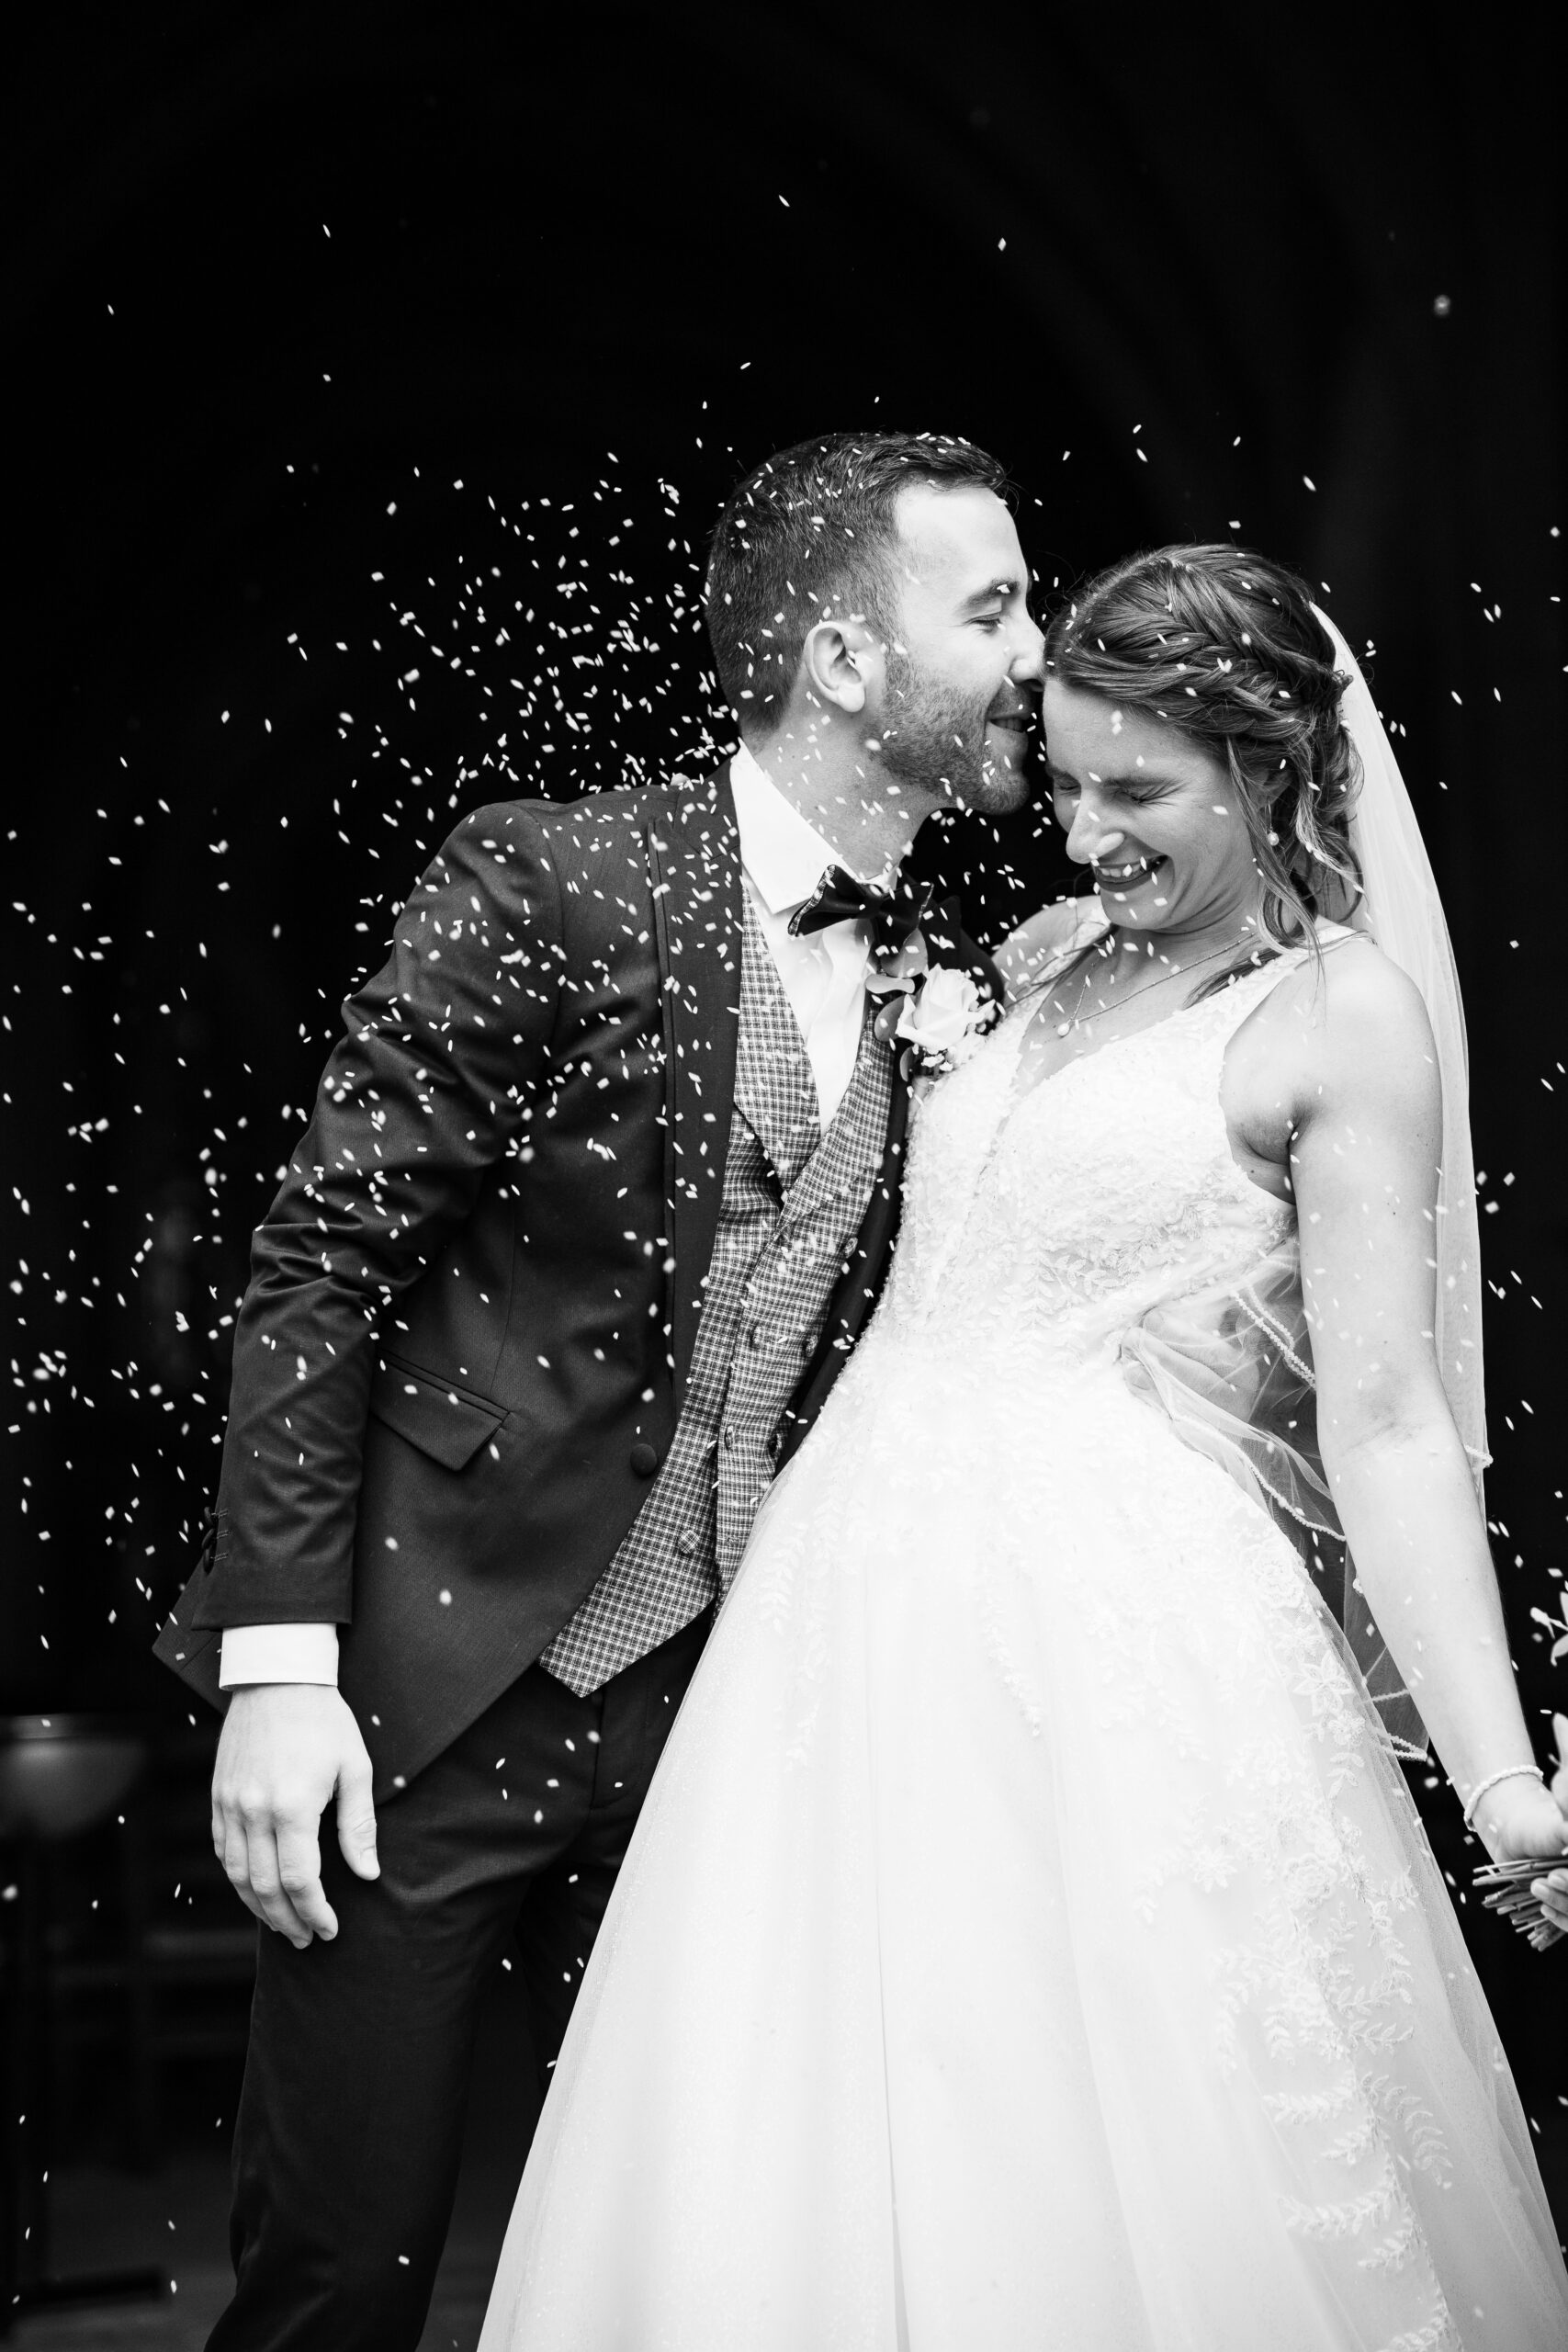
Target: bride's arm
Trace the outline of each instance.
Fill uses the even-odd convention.
[[[1462,1801],[1495,1774],[1535,1760],[1514,1681],[1497,1587],[1469,1466],[1444,1396],[1434,1344],[1436,1175],[1442,1125],[1435,1050],[1420,995],[1404,975],[1370,947],[1334,954],[1301,990],[1292,1052],[1296,1114],[1289,1158],[1300,1223],[1304,1292],[1317,1377],[1319,1436],[1325,1464],[1365,1596]],[[1494,1856],[1557,1855],[1568,1845],[1568,1822],[1543,1786],[1524,1777],[1502,1781],[1480,1802],[1475,1826]],[[1568,1872],[1552,1908],[1568,1928]]]

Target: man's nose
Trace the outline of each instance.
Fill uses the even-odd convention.
[[[1031,616],[1026,616],[1020,636],[1020,642],[1010,667],[1010,675],[1017,682],[1043,684],[1044,673],[1043,655],[1044,635]]]

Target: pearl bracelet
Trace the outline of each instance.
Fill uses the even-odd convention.
[[[1472,1792],[1463,1811],[1463,1824],[1467,1830],[1473,1827],[1474,1815],[1483,1798],[1495,1786],[1514,1777],[1532,1777],[1544,1785],[1544,1771],[1534,1762],[1504,1768],[1483,1780]]]

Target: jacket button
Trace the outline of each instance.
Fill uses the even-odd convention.
[[[645,1441],[639,1441],[631,1447],[629,1454],[630,1468],[640,1477],[652,1477],[659,1466],[660,1457],[654,1446]]]

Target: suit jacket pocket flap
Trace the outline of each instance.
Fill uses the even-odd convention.
[[[463,1469],[487,1438],[491,1438],[505,1418],[503,1408],[473,1399],[434,1378],[394,1363],[384,1363],[374,1374],[369,1396],[369,1411],[404,1440],[445,1467],[455,1472]]]

